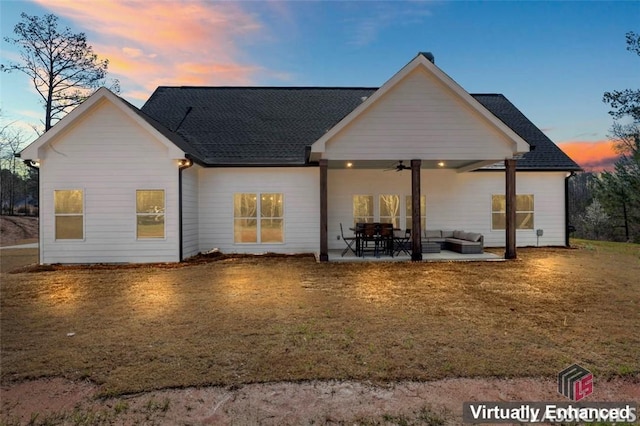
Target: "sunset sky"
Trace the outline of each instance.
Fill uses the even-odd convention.
[[[503,93],[529,118],[586,170],[600,170],[611,165],[616,157],[606,136],[613,121],[601,99],[604,91],[640,87],[640,57],[625,50],[625,32],[640,32],[640,1],[595,2],[460,2],[396,1],[302,2],[257,1],[219,2],[203,0],[176,1],[0,0],[0,24],[3,38],[10,35],[22,12],[40,16],[52,12],[76,32],[85,32],[97,55],[110,60],[110,76],[120,80],[121,96],[140,107],[158,85],[352,86],[379,87],[420,51],[433,51],[437,65],[470,93]],[[38,97],[25,74],[1,74],[0,101],[3,122],[18,120],[23,127],[41,122],[44,114]],[[2,40],[2,63],[19,58],[14,47]]]

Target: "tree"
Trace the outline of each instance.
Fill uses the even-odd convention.
[[[0,212],[10,214],[21,212],[27,213],[34,204],[37,204],[37,174],[14,156],[20,151],[27,141],[23,131],[15,126],[14,123],[1,123],[0,129]]]
[[[582,219],[585,231],[588,238],[597,240],[603,237],[608,236],[610,228],[609,227],[609,217],[605,210],[598,200],[596,198],[586,209]]]
[[[619,119],[629,115],[637,125],[640,121],[640,89],[625,89],[620,91],[618,90],[611,92],[605,92],[603,96],[603,102],[609,104],[612,108],[609,112],[615,119]],[[629,31],[626,35],[627,50],[635,53],[640,57],[640,35]]]
[[[21,13],[22,21],[14,26],[15,38],[5,37],[5,41],[16,45],[20,50],[21,61],[0,65],[0,70],[7,72],[20,71],[30,78],[45,107],[45,131],[49,130],[55,122],[85,99],[92,93],[105,83],[109,61],[105,59],[99,60],[92,47],[87,44],[85,33],[74,33],[67,27],[60,31],[58,27],[58,17],[52,14],[46,14],[42,18]],[[117,79],[110,89],[119,92]]]
[[[597,178],[595,174],[590,172],[581,172],[569,179],[569,186],[568,190],[569,194],[569,224],[575,226],[576,230],[574,236],[577,238],[587,238],[587,231],[584,227],[583,219],[586,209],[593,202],[593,182]]]
[[[624,240],[629,241],[640,241],[640,89],[627,89],[622,91],[605,92],[602,100],[610,105],[612,109],[609,113],[617,120],[630,118],[632,122],[625,124],[614,122],[610,135],[614,142],[617,152],[621,154],[620,158],[615,164],[615,172],[604,172],[596,183],[594,190],[595,196],[612,220],[612,226],[624,228]],[[626,33],[627,50],[640,55],[640,36],[632,32]]]

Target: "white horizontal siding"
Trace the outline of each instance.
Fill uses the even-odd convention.
[[[315,253],[319,251],[319,168],[217,168],[201,169],[199,175],[199,217],[200,251],[206,251],[216,247],[226,253],[262,253],[266,252],[285,253]],[[282,193],[284,197],[284,244],[235,244],[233,230],[233,201],[235,193],[266,193]]]
[[[199,186],[198,177],[200,166],[195,165],[190,168],[183,170],[182,179],[182,196],[183,200],[182,205],[182,218],[183,258],[193,256],[199,252],[198,199],[198,194]]]
[[[167,148],[111,103],[103,102],[51,142],[51,147],[44,147],[41,162],[41,263],[158,262],[179,260],[178,231],[178,169],[176,161],[169,158]],[[61,189],[82,189],[84,193],[84,214],[85,232],[83,241],[55,240],[55,220],[53,206],[53,191]],[[136,240],[136,193],[138,189],[165,189],[165,238],[158,239]]]
[[[480,172],[460,173],[450,170],[422,170],[421,175],[421,193],[426,196],[427,210],[427,229],[463,230],[483,233],[486,246],[505,246],[505,230],[493,231],[491,227],[491,194],[504,194],[505,182],[504,172]],[[394,171],[384,172],[380,170],[329,170],[328,181],[328,223],[329,245],[331,249],[344,248],[344,243],[338,239],[341,222],[347,235],[347,228],[353,226],[353,195],[374,195],[375,219],[379,220],[379,194],[396,194],[400,196],[400,223],[402,228],[406,227],[405,196],[411,194],[411,171],[398,173]],[[540,238],[540,245],[565,245],[564,210],[564,172],[522,172],[517,174],[516,185],[518,194],[534,194],[534,230],[517,230],[516,239],[518,246],[536,246],[536,229],[543,229],[545,235]]]
[[[511,142],[476,111],[471,108],[433,76],[421,69],[415,69],[360,116],[326,143],[324,158],[340,160],[358,159],[363,160],[379,160],[415,158],[441,160],[460,160],[503,159],[512,156]]]

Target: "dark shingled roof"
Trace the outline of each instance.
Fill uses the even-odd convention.
[[[509,127],[530,145],[530,151],[517,161],[517,170],[549,170],[578,171],[582,169],[554,143],[536,126],[528,119],[504,96],[500,94],[472,94],[473,97],[499,119]],[[504,168],[504,164],[498,164],[497,168]]]
[[[377,90],[372,88],[224,87],[159,87],[142,108],[141,116],[201,164],[210,166],[253,165],[306,165],[308,147],[317,140]],[[517,162],[519,170],[580,170],[579,166],[566,155],[502,95],[493,94],[471,95],[531,145],[533,149]]]
[[[195,87],[158,87],[141,110],[178,134],[194,148],[193,155],[206,165],[254,164],[259,165],[305,165],[307,148],[361,103],[363,97],[369,97],[377,88],[325,88]]]

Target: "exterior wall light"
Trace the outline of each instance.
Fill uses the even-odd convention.
[[[351,162],[347,162],[346,165],[347,168],[351,168],[353,165],[353,163]]]
[[[192,166],[192,160],[188,159],[185,158],[178,161],[178,166],[181,168],[187,168]]]
[[[444,167],[445,165],[446,164],[442,161],[441,161],[436,164],[440,167]]]

